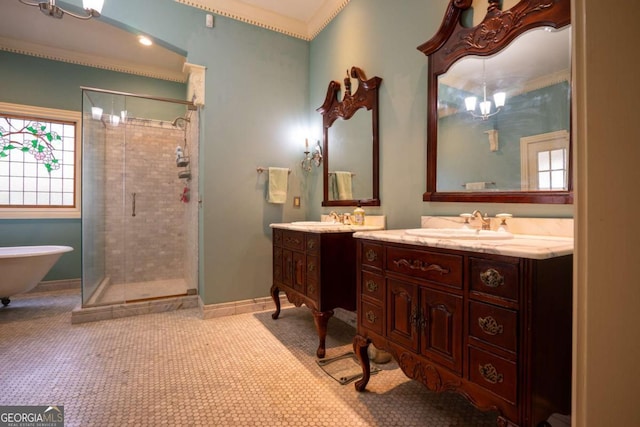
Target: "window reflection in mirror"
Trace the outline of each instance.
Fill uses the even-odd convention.
[[[492,56],[466,56],[451,66],[448,71],[438,77],[437,175],[436,188],[438,192],[469,192],[559,190],[567,190],[567,165],[570,125],[570,25],[558,30],[541,27],[522,34],[506,48]],[[531,155],[525,161],[526,153],[521,153],[521,147],[528,140],[539,138],[554,132],[564,132],[565,147],[549,153],[554,159],[565,158],[560,169],[544,170],[544,155]],[[478,106],[473,116],[467,109],[464,99],[475,95],[478,104],[486,99],[492,103],[488,117],[482,117]],[[506,93],[505,105],[497,112],[493,94],[502,91]],[[555,160],[554,167],[560,164]]]

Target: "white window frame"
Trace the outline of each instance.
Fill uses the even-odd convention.
[[[81,171],[82,150],[81,138],[82,132],[81,113],[76,111],[56,109],[18,104],[0,102],[0,114],[15,115],[24,116],[28,118],[37,118],[45,120],[73,122],[75,126],[75,190],[75,207],[30,207],[28,208],[19,206],[11,207],[0,207],[0,219],[54,219],[81,218],[81,208],[82,204],[81,193]]]
[[[547,151],[555,149],[565,149],[567,157],[569,154],[569,132],[565,130],[551,132],[520,138],[521,174],[521,190],[527,191],[538,190],[532,187],[532,180],[537,181],[537,176],[532,175],[531,170],[537,170],[537,156],[529,156],[529,147],[538,147],[532,151]],[[567,177],[565,177],[565,182],[568,183]],[[565,173],[568,174],[568,167]],[[568,164],[568,156],[567,158],[567,166]]]

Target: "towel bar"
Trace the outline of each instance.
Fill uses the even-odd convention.
[[[484,182],[485,185],[494,185],[497,183],[493,182]],[[470,183],[468,183],[463,184],[460,186],[465,187]]]
[[[334,173],[336,172],[330,172],[327,174],[332,175],[336,174]],[[355,173],[350,173],[350,174],[352,177],[356,175]]]
[[[260,173],[264,172],[264,171],[268,170],[268,168],[262,167],[257,167],[257,172]],[[288,174],[292,173],[291,172],[291,169],[288,169]]]

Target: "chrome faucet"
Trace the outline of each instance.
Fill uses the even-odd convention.
[[[490,219],[486,212],[484,215],[477,209],[472,212],[472,217],[477,218],[481,221],[481,229],[484,230],[490,230]]]

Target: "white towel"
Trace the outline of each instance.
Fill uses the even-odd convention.
[[[484,182],[469,182],[465,184],[465,189],[468,190],[481,190],[486,188],[486,183]]]
[[[288,182],[288,177],[289,169],[285,168],[269,167],[268,185],[267,200],[269,203],[282,204],[286,203]]]
[[[338,193],[338,200],[349,200],[353,199],[352,190],[352,177],[350,172],[342,171],[335,171],[336,182]]]

